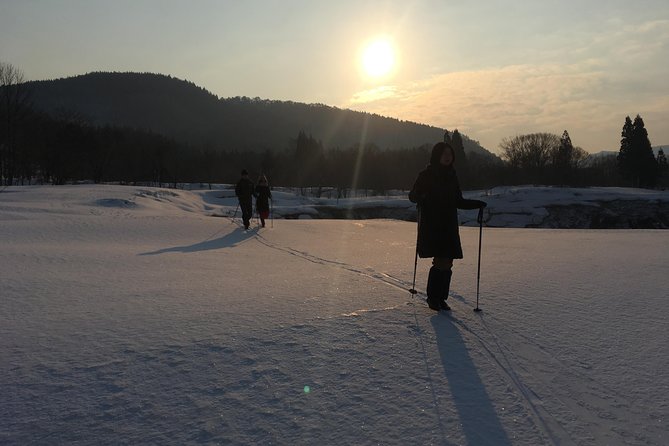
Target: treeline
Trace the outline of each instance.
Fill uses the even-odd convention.
[[[182,183],[234,183],[243,168],[255,175],[266,174],[273,185],[297,187],[337,187],[342,195],[352,188],[382,191],[411,188],[418,172],[428,163],[431,144],[390,150],[373,142],[334,147],[306,131],[298,131],[293,139],[284,140],[281,147],[267,147],[262,150],[234,150],[213,142],[188,143],[161,134],[126,126],[94,125],[82,114],[64,111],[51,115],[32,107],[30,93],[20,71],[0,62],[0,181],[3,185],[41,183],[63,184],[78,181],[141,183],[175,187]],[[639,115],[633,122],[628,116],[623,127],[620,152],[616,155],[594,157],[573,145],[567,131],[561,136],[545,133],[516,136],[502,141],[502,159],[464,148],[470,141],[456,130],[446,134],[456,150],[456,162],[459,178],[464,189],[482,189],[501,185],[534,184],[576,186],[612,186],[663,187],[667,185],[667,160],[662,151],[655,157],[642,119]]]
[[[504,139],[500,145],[502,157],[507,162],[507,169],[520,179],[528,183],[541,184],[563,184],[575,186],[626,186],[652,188],[666,186],[668,169],[666,156],[661,148],[655,157],[642,117],[637,115],[634,122],[627,116],[621,133],[621,147],[619,153],[603,156],[591,156],[583,149],[573,145],[569,133],[565,130],[561,137],[548,133],[536,133]]]
[[[301,132],[280,151],[228,151],[205,145],[187,145],[161,135],[140,130],[121,127],[98,127],[90,125],[75,116],[52,117],[46,114],[29,110],[12,119],[11,139],[5,125],[0,132],[1,150],[2,184],[61,184],[89,181],[95,182],[150,183],[159,186],[177,187],[182,183],[236,183],[243,168],[248,169],[252,175],[266,174],[274,185],[301,187],[325,185],[339,187],[342,191],[354,187],[372,189],[379,191],[410,187],[417,171],[424,167],[431,147],[425,146],[411,149],[383,150],[371,143],[363,147],[324,150],[321,143]]]
[[[339,189],[342,197],[351,189],[375,190],[380,193],[395,189],[409,189],[420,170],[424,168],[429,158],[431,146],[425,145],[409,149],[383,150],[371,143],[362,147],[334,148],[326,149],[321,141],[304,132],[289,140],[281,151],[228,151],[205,145],[197,146],[187,145],[154,133],[122,127],[94,127],[72,115],[55,119],[43,113],[28,111],[15,121],[12,131],[12,151],[3,150],[0,159],[3,185],[41,183],[63,184],[84,181],[134,183],[149,183],[157,186],[178,187],[183,183],[236,183],[242,169],[248,169],[253,177],[263,172],[275,186],[306,187],[330,186]],[[503,162],[456,149],[457,171],[464,189],[480,189],[503,185],[532,184],[579,186],[632,186],[636,180],[623,176],[616,155],[594,158],[575,148],[570,155],[566,131],[562,138],[548,134],[523,135],[504,142]],[[0,132],[3,149],[8,146],[7,131]],[[457,148],[458,132],[454,131],[452,143]],[[541,148],[544,158],[539,160],[537,148]],[[660,185],[659,176],[654,185]]]

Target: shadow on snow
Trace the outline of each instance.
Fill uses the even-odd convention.
[[[476,367],[469,354],[464,341],[456,324],[451,320],[451,316],[436,315],[431,318],[437,340],[439,353],[455,407],[458,411],[462,429],[468,444],[494,444],[500,446],[510,446],[511,443],[498,417]]]
[[[173,252],[186,253],[231,248],[245,242],[257,234],[257,228],[245,231],[241,228],[238,228],[230,233],[218,238],[205,240],[192,245],[182,246],[178,246],[137,254],[142,256],[163,254]]]

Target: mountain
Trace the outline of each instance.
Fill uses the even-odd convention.
[[[124,126],[148,130],[194,145],[205,145],[222,150],[283,150],[303,131],[322,141],[325,148],[346,148],[360,144],[363,134],[365,143],[373,143],[383,149],[412,148],[442,140],[444,130],[431,126],[319,104],[307,104],[288,101],[277,101],[244,97],[220,98],[191,82],[160,74],[96,72],[63,79],[28,82],[35,107],[52,115],[78,116],[95,125]],[[473,140],[462,134],[466,152],[497,158]]]
[[[619,152],[617,151],[612,151],[604,150],[599,152],[590,154],[590,157],[595,158],[602,158],[610,156],[617,156]]]
[[[606,150],[595,153],[589,155],[593,158],[601,158],[609,156],[617,156],[620,151],[611,151]],[[651,147],[656,158],[660,149],[664,151],[666,155],[669,151],[669,145],[659,145]]]

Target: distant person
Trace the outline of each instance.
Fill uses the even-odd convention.
[[[241,179],[236,183],[235,193],[238,198],[240,207],[242,212],[242,218],[245,230],[248,230],[249,228],[253,210],[253,205],[252,201],[255,191],[254,183],[249,178],[248,171],[245,169],[241,171]]]
[[[256,208],[259,215],[262,227],[265,227],[265,220],[269,217],[270,211],[270,201],[272,198],[270,187],[269,187],[267,178],[263,175],[261,175],[258,180],[258,184],[255,189],[256,204]]]
[[[433,146],[429,165],[420,173],[409,195],[411,201],[418,204],[418,234],[417,253],[422,258],[434,258],[429,273],[427,287],[427,302],[430,309],[437,310],[451,310],[447,303],[452,273],[453,259],[462,259],[463,255],[460,239],[457,209],[474,209],[486,207],[486,203],[479,200],[469,200],[463,198],[454,166],[455,158],[454,148],[448,143],[440,142]]]

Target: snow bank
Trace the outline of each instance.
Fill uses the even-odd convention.
[[[627,188],[570,188],[523,186],[519,187],[499,187],[489,190],[464,192],[466,198],[482,199],[489,204],[484,213],[485,224],[490,227],[526,228],[603,229],[669,229],[669,191],[657,191]],[[416,221],[416,207],[407,198],[407,192],[395,191],[387,196],[369,196],[340,199],[299,195],[295,190],[278,188],[273,191],[273,214],[275,218],[296,219],[364,219],[377,218]],[[230,186],[220,186],[228,189],[214,192],[192,191],[201,195],[212,206],[221,206],[213,211],[213,215],[230,216],[234,214],[237,203]],[[479,226],[476,220],[478,211],[460,211],[461,224],[465,226]]]

